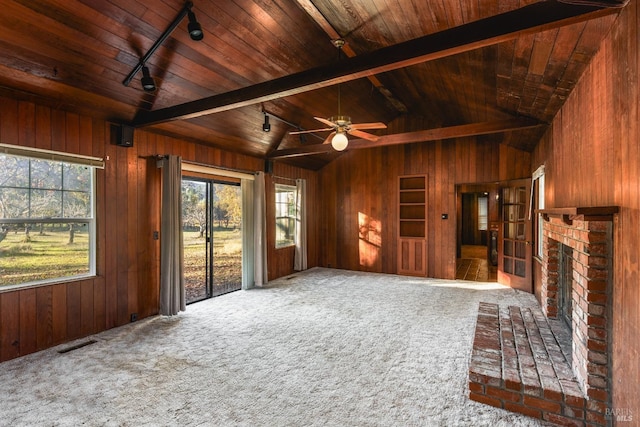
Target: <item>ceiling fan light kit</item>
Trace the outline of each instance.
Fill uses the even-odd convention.
[[[336,132],[336,133],[331,140],[331,144],[333,148],[337,151],[342,151],[346,149],[348,145],[348,139],[344,132]]]
[[[324,140],[323,144],[331,143],[332,147],[337,151],[344,151],[348,145],[348,141],[347,134],[371,141],[376,141],[378,136],[362,131],[361,129],[383,129],[387,127],[384,123],[379,122],[375,123],[361,123],[353,124],[350,117],[345,115],[341,115],[340,109],[341,103],[341,97],[340,84],[338,84],[338,115],[326,119],[318,117],[313,118],[328,126],[327,128],[317,129],[306,131],[301,131],[289,132],[290,135],[317,132],[332,131],[330,135]],[[336,39],[331,42],[338,48],[340,58],[340,51],[345,43],[343,39]]]

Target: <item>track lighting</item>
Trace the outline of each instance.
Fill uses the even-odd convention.
[[[262,128],[264,132],[270,132],[271,128],[271,126],[269,122],[269,117],[265,112],[264,114],[264,122]]]
[[[344,132],[342,132],[338,131],[332,139],[331,142],[332,147],[337,151],[342,151],[346,149],[348,144],[348,139]]]
[[[192,40],[199,41],[203,39],[204,35],[201,25],[197,21],[194,14],[191,10],[193,6],[193,2],[187,1],[184,6],[174,20],[170,24],[168,28],[164,31],[160,37],[140,60],[123,81],[123,86],[128,86],[131,81],[138,72],[142,69],[143,73],[142,83],[144,90],[150,92],[156,90],[156,86],[149,74],[147,69],[145,74],[145,64],[153,54],[175,29],[186,15],[189,19],[188,28],[189,34]]]
[[[150,73],[148,67],[144,66],[142,66],[142,70],[143,76],[141,79],[141,83],[144,91],[149,92],[153,92],[156,90],[156,86],[154,80],[150,75]]]
[[[190,9],[188,12],[188,21],[189,19],[188,29],[191,39],[195,41],[199,41],[203,39],[203,32],[201,26],[197,21],[193,12]]]

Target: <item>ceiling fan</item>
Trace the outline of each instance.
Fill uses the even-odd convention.
[[[295,131],[289,132],[290,135],[298,135],[302,134],[328,131],[332,131],[324,141],[323,144],[331,143],[332,147],[337,151],[342,151],[346,149],[348,145],[347,133],[348,134],[371,141],[376,141],[378,136],[362,131],[364,129],[368,130],[373,129],[383,129],[387,127],[384,123],[379,122],[369,123],[352,123],[350,117],[345,115],[341,115],[340,108],[340,83],[338,86],[338,115],[326,119],[319,117],[314,118],[329,127],[319,129]],[[345,43],[343,39],[337,39],[332,42],[339,50],[339,58],[340,52]]]

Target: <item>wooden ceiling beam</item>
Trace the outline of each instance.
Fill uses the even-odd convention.
[[[306,12],[327,35],[332,41],[344,38],[335,30],[333,26],[310,0],[296,0],[297,4]],[[375,75],[370,75],[366,77],[380,93],[399,113],[407,113],[408,111],[407,107],[389,91]],[[347,42],[342,48],[342,52],[349,58],[357,56],[356,52],[351,47]]]
[[[362,139],[349,140],[348,149],[360,149],[412,143],[482,135],[529,129],[541,126],[549,126],[546,124],[531,118],[515,118],[510,119],[491,121],[425,130],[381,136],[377,141],[370,141]],[[280,159],[332,152],[334,148],[329,144],[316,144],[297,148],[277,150],[267,156],[271,159]]]
[[[442,31],[344,60],[339,63],[308,70],[228,92],[154,111],[139,111],[132,124],[137,127],[151,125],[179,119],[188,119],[251,105],[326,87],[341,83],[430,61],[500,43],[519,37],[592,19],[619,12],[618,8],[564,4],[553,0],[536,3],[511,11]]]

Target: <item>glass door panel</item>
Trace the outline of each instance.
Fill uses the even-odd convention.
[[[530,180],[526,179],[507,182],[501,190],[502,219],[501,236],[499,247],[498,281],[514,288],[532,292],[532,279],[531,268],[532,258],[531,235],[531,222],[527,217],[530,187]]]
[[[213,222],[212,226],[213,258],[213,275],[212,296],[215,296],[241,289],[242,279],[242,207],[241,186],[234,184],[215,182],[213,186]]]
[[[183,245],[184,255],[184,279],[187,304],[210,297],[208,286],[210,273],[209,265],[210,265],[208,253],[210,240],[208,223],[210,207],[208,202],[210,198],[210,185],[206,182],[184,178],[182,184]]]

